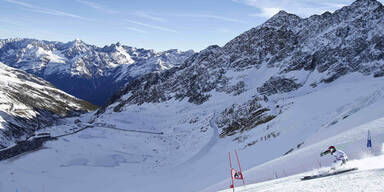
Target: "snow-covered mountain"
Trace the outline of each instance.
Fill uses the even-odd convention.
[[[91,126],[81,132],[47,143],[46,149],[22,157],[10,163],[0,163],[0,175],[5,177],[3,190],[36,190],[45,189],[59,191],[194,191],[202,190],[213,191],[228,188],[229,173],[228,152],[237,148],[245,174],[246,181],[255,182],[273,179],[275,175],[286,176],[312,170],[320,165],[329,166],[332,162],[328,156],[320,159],[319,153],[329,145],[333,145],[347,153],[351,160],[362,158],[366,153],[366,133],[370,129],[374,140],[373,155],[382,153],[384,138],[383,122],[384,88],[384,30],[384,6],[375,0],[359,0],[334,12],[303,18],[282,11],[263,24],[240,35],[222,47],[213,45],[190,57],[180,66],[165,71],[146,74],[131,81],[94,114],[81,117],[84,127]],[[65,130],[72,128],[73,119],[69,119],[66,124],[51,127],[44,130],[59,135]],[[27,163],[45,157],[46,164],[29,168]],[[23,187],[16,184],[25,181]]]
[[[378,110],[383,98],[384,50],[381,42],[384,42],[384,6],[376,0],[359,0],[332,13],[328,12],[307,18],[303,18],[281,11],[263,24],[240,35],[222,47],[211,46],[187,59],[185,63],[179,67],[162,72],[145,75],[132,81],[117,93],[96,113],[95,122],[118,124],[113,118],[120,117],[134,116],[146,123],[153,122],[156,128],[173,138],[164,139],[168,146],[159,153],[172,157],[176,156],[183,157],[178,159],[164,158],[163,165],[191,163],[219,173],[227,166],[225,154],[230,149],[236,148],[247,151],[245,166],[253,166],[273,159],[322,140],[331,135],[339,134],[348,129],[347,124],[352,127],[383,116],[384,112]],[[218,130],[209,122],[213,114]],[[363,113],[364,109],[377,105],[371,109],[374,113]],[[222,153],[221,160],[213,156]],[[226,162],[217,163],[213,166],[214,162],[222,160]],[[164,119],[164,123],[156,119]]]
[[[359,0],[350,5],[332,13],[326,12],[321,15],[316,15],[303,19],[295,15],[281,11],[263,24],[244,33],[229,42],[223,47],[211,46],[187,59],[182,66],[160,73],[152,73],[138,78],[127,85],[115,95],[111,99],[98,113],[100,114],[108,108],[116,112],[124,111],[129,106],[146,103],[162,103],[173,100],[180,101],[185,100],[196,105],[200,105],[210,100],[223,95],[234,99],[241,98],[238,102],[231,101],[219,118],[219,125],[223,130],[224,135],[255,127],[256,124],[271,120],[285,109],[275,103],[284,98],[295,97],[313,92],[329,85],[334,81],[347,75],[358,74],[368,78],[378,78],[384,76],[384,30],[384,9],[382,4],[374,0]],[[256,123],[256,119],[263,121]]]
[[[54,87],[49,83],[42,79],[34,76],[21,70],[15,69],[0,63],[0,131],[0,146],[5,147],[21,137],[31,133],[46,126],[53,125],[55,121],[63,117],[77,115],[81,113],[88,112],[96,109],[96,107],[89,103],[74,97]]]
[[[67,43],[29,39],[5,39],[0,41],[0,61],[12,67],[20,69],[36,75],[43,78],[59,88],[75,96],[101,106],[120,86],[121,86],[140,75],[155,71],[162,71],[180,65],[187,58],[193,54],[193,51],[187,51],[171,50],[159,52],[125,46],[118,43],[109,46],[99,47],[87,44],[78,39]]]

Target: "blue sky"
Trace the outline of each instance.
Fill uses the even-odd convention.
[[[262,23],[281,9],[294,13],[302,17],[307,17],[313,14],[319,14],[325,11],[333,11],[345,5],[351,4],[354,0],[220,0],[0,0],[0,39],[6,38],[21,37],[42,39],[46,40],[69,41],[79,38],[87,43],[102,46],[118,42],[130,46],[160,50],[175,48],[184,50],[193,49],[197,51],[213,44],[223,45],[227,42],[245,31]]]

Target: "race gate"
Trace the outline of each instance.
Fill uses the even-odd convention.
[[[237,151],[236,149],[235,152],[236,159],[238,163],[239,170],[234,169],[232,166],[231,156],[231,152],[229,152],[229,159],[230,167],[231,179],[231,183],[230,188],[234,189],[233,190],[233,192],[235,191],[235,181],[238,180],[242,180],[243,184],[244,187],[245,185],[244,177],[242,172],[240,163]]]

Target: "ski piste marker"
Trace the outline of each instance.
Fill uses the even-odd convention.
[[[231,154],[231,152],[229,152],[229,161],[230,165],[231,179],[231,183],[230,188],[232,188],[234,192],[235,190],[234,180],[242,180],[243,184],[244,187],[245,185],[244,177],[242,172],[240,163],[238,155],[237,150],[235,150],[235,153],[239,168],[239,170],[238,171],[232,167]]]
[[[370,131],[368,129],[367,143],[367,148],[370,149],[372,148],[372,144]]]

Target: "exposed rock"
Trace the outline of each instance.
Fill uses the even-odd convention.
[[[271,77],[269,80],[264,83],[262,87],[258,88],[258,92],[261,94],[266,95],[270,95],[280,93],[284,93],[292,91],[297,89],[303,85],[301,85],[296,83],[295,80],[291,79],[284,78],[280,77]]]

